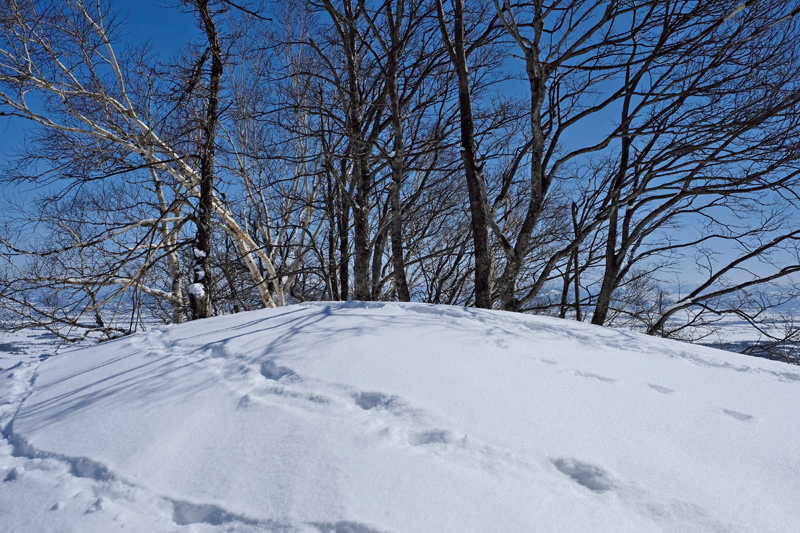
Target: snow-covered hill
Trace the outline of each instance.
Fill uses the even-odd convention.
[[[39,364],[29,359],[0,374],[0,426],[5,428],[0,454],[0,530],[26,532],[193,531],[387,533],[501,532],[800,531],[800,369],[774,362],[557,319],[421,304],[333,304],[323,303],[245,313],[174,326],[55,356]]]

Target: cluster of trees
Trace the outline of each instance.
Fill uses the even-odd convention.
[[[766,328],[772,310],[800,295],[794,277],[799,270],[800,62],[797,49],[800,6],[783,0],[346,0],[272,1],[186,0],[174,9],[193,13],[198,35],[176,57],[164,58],[146,42],[135,43],[108,2],[6,0],[0,14],[0,113],[35,124],[30,140],[4,172],[6,183],[39,185],[37,200],[6,204],[0,236],[0,295],[18,325],[43,325],[69,337],[126,334],[146,315],[170,322],[310,300],[388,300],[429,302],[552,314],[600,324],[640,327],[652,335],[691,337],[731,314],[762,328],[776,357],[792,358],[780,346],[798,339],[797,328]]]

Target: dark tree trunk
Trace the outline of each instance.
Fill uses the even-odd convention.
[[[332,179],[331,175],[332,169],[329,168],[327,174],[327,202],[329,226],[328,227],[328,265],[327,269],[328,273],[329,295],[330,300],[335,301],[340,300],[339,286],[338,281],[338,269],[336,255],[336,249],[337,233],[336,229],[337,219],[337,206],[336,202],[338,188],[336,180]]]
[[[340,296],[340,300],[347,301],[349,298],[350,289],[349,284],[349,272],[350,254],[349,243],[350,221],[350,205],[343,197],[345,192],[340,189],[339,194],[340,201],[339,206],[338,228],[339,234],[339,276],[341,287]],[[347,161],[343,159],[341,163],[341,175],[342,183],[345,183]]]
[[[599,325],[604,325],[607,319],[613,293],[617,286],[622,265],[627,248],[630,244],[624,223],[619,251],[617,248],[617,242],[620,235],[618,226],[619,222],[619,205],[628,172],[632,139],[629,134],[630,110],[632,95],[636,85],[636,80],[631,86],[630,66],[626,70],[626,84],[629,88],[623,101],[621,127],[622,136],[621,145],[620,166],[611,184],[609,193],[610,203],[610,211],[605,254],[605,267],[600,291],[598,295],[592,319],[592,324]]]
[[[393,152],[390,156],[390,163],[392,171],[392,183],[389,190],[391,209],[391,243],[393,274],[393,278],[398,300],[404,302],[410,302],[410,294],[406,277],[403,244],[401,193],[404,169],[404,139],[402,119],[402,112],[398,84],[398,61],[400,42],[400,24],[403,19],[404,7],[404,0],[398,0],[397,6],[396,21],[391,11],[390,3],[387,3],[387,16],[391,38],[391,47],[388,52],[387,63],[387,89],[389,94],[391,119],[394,140],[393,145]]]
[[[383,260],[383,254],[385,249],[387,238],[387,231],[385,230],[376,236],[374,246],[372,253],[372,273],[371,296],[371,300],[375,301],[380,300],[380,296],[383,288],[382,278]]]
[[[479,166],[474,137],[475,127],[473,115],[465,43],[464,0],[453,0],[454,12],[454,27],[452,43],[446,28],[441,2],[436,2],[443,39],[451,57],[458,81],[461,145],[461,152],[464,165],[469,199],[475,263],[475,306],[481,308],[490,308],[492,303],[490,278],[491,268],[488,233],[489,225],[487,209],[488,203],[483,177]]]
[[[355,23],[359,13],[354,13],[350,0],[346,0],[343,5],[344,9],[344,20],[348,28],[343,32],[347,69],[348,115],[347,124],[347,133],[349,137],[348,153],[351,159],[351,169],[355,183],[355,195],[353,209],[353,226],[354,262],[353,266],[354,282],[354,300],[369,301],[371,296],[370,275],[370,229],[369,224],[371,180],[369,162],[369,152],[364,137],[364,126],[363,105],[359,81],[360,75],[360,64],[358,48],[359,35]]]
[[[580,284],[581,272],[579,264],[579,256],[580,248],[576,246],[572,253],[570,260],[573,264],[574,275],[573,279],[574,285],[574,294],[575,300],[574,305],[576,316],[576,321],[582,321],[582,316],[580,290]],[[574,202],[572,205],[572,217],[574,238],[578,241],[581,232],[578,221],[578,211],[577,206]]]
[[[370,264],[371,260],[371,245],[369,218],[370,208],[370,183],[368,163],[368,157],[363,150],[363,144],[360,140],[359,144],[358,164],[356,165],[357,179],[354,213],[354,264],[353,268],[354,278],[354,300],[367,301],[371,300]]]
[[[211,64],[208,103],[203,128],[203,142],[200,165],[200,197],[195,219],[197,229],[194,246],[193,285],[190,294],[190,303],[193,319],[206,318],[212,316],[211,303],[212,292],[210,269],[211,239],[211,217],[213,210],[214,173],[215,151],[215,130],[217,125],[220,88],[223,69],[221,48],[215,25],[208,8],[208,0],[198,0],[197,7],[201,18],[208,42]]]

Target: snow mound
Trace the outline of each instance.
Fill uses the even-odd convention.
[[[0,530],[108,532],[123,527],[144,531],[258,531],[346,533],[649,531],[796,531],[800,520],[800,435],[797,412],[800,401],[800,373],[792,366],[558,319],[424,304],[315,303],[221,317],[160,329],[49,358],[0,375],[4,403],[17,409],[1,411],[5,440],[0,452]]]

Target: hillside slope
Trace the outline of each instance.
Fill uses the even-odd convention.
[[[21,365],[0,375],[0,423],[6,439],[0,449],[0,529],[7,531],[272,531],[385,533],[613,531],[797,531],[800,526],[800,418],[800,371],[794,367],[714,350],[551,318],[422,304],[315,303],[234,315],[169,327]]]

